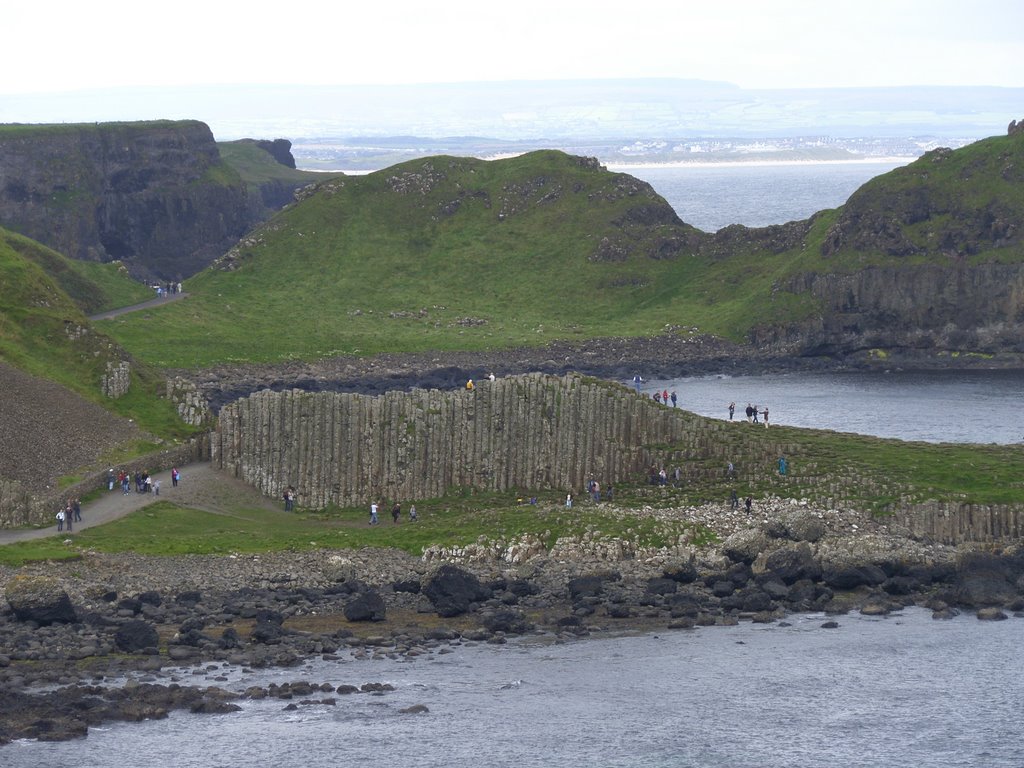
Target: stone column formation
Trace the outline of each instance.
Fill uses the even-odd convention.
[[[403,500],[437,497],[461,487],[492,491],[515,489],[582,489],[591,477],[605,487],[647,469],[654,457],[649,447],[679,442],[688,428],[682,412],[672,413],[623,386],[575,375],[559,377],[536,373],[477,383],[473,391],[418,390],[373,396],[358,394],[260,391],[222,408],[212,442],[212,463],[276,498],[289,486],[297,488],[299,504],[309,507],[362,505],[376,498]]]

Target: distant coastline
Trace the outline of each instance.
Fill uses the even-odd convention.
[[[740,167],[806,166],[851,165],[890,165],[894,167],[909,164],[918,158],[914,156],[886,156],[843,159],[831,159],[725,160],[715,161],[711,160],[658,162],[601,162],[609,170],[626,172],[636,169],[698,169]],[[299,170],[323,173],[341,173],[347,175],[366,175],[382,169],[303,168]],[[478,158],[487,161],[506,159],[524,154],[525,153],[504,153]]]

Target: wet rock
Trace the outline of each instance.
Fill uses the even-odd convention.
[[[988,621],[998,621],[1007,620],[1008,616],[1000,608],[994,607],[986,607],[978,610],[977,615],[977,620]]]
[[[135,619],[126,622],[119,627],[114,636],[115,643],[119,649],[127,653],[137,653],[156,648],[159,644],[159,637],[156,629],[147,620]]]
[[[344,615],[348,621],[357,622],[369,621],[378,622],[386,619],[386,609],[384,600],[378,592],[371,590],[359,594],[344,606]]]
[[[491,592],[484,587],[475,575],[458,567],[446,564],[437,569],[428,580],[423,591],[440,617],[453,617],[465,613],[473,603],[491,597]]]

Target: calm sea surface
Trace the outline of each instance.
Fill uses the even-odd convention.
[[[939,371],[917,372],[800,373],[729,377],[719,376],[648,381],[641,386],[643,392],[676,391],[678,406],[704,416],[728,419],[727,404],[736,402],[736,419],[743,419],[747,404],[769,409],[770,423],[855,433],[917,441],[938,442],[1014,444],[1024,442],[1024,371]]]
[[[337,706],[312,705],[288,713],[280,700],[248,701],[241,712],[224,715],[173,714],[168,720],[118,725],[93,732],[84,742],[18,743],[0,748],[0,759],[6,768],[92,768],[149,765],[200,767],[252,765],[298,768],[362,766],[467,768],[553,766],[825,768],[832,765],[866,768],[1020,768],[1024,763],[1020,716],[1024,703],[1024,670],[1020,650],[1022,620],[982,623],[971,616],[935,622],[924,609],[910,609],[887,618],[839,617],[839,629],[822,629],[824,614],[793,616],[789,626],[748,624],[618,638],[589,639],[561,645],[518,643],[500,648],[484,645],[457,648],[454,653],[405,661],[316,661],[301,668],[251,673],[225,669],[229,682],[216,683],[206,676],[184,675],[189,683],[221,685],[239,690],[250,684],[302,680],[336,685],[387,681],[397,690],[383,695],[337,696]],[[423,703],[430,712],[404,716],[399,709]]]
[[[751,165],[731,166],[653,167],[611,166],[611,170],[622,171],[646,181],[670,203],[683,221],[709,233],[731,224],[758,227],[805,219],[818,211],[841,206],[856,189],[869,180],[909,161],[891,162]]]

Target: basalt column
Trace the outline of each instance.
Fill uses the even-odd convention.
[[[300,505],[312,507],[361,505],[373,500],[436,497],[455,487],[470,487],[485,490],[582,488],[591,477],[606,485],[642,471],[653,458],[648,446],[679,442],[689,429],[681,412],[677,416],[624,387],[574,375],[562,377],[530,374],[481,383],[472,391],[413,390],[373,397],[351,393],[259,392],[222,408],[213,441],[213,463],[276,498],[290,485],[298,490]]]

